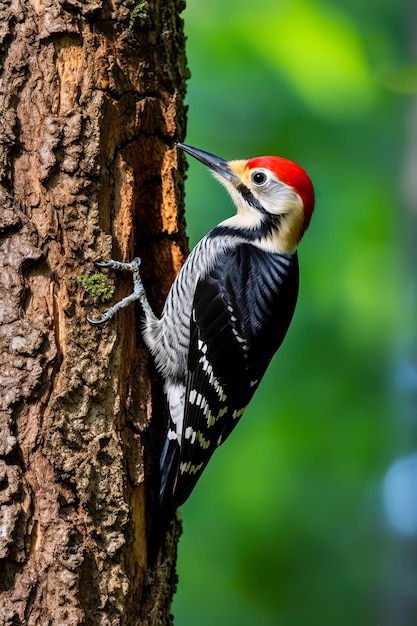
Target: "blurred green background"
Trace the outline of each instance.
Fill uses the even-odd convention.
[[[212,0],[208,2],[189,0],[184,14],[188,57],[192,77],[188,85],[189,122],[186,142],[226,158],[242,158],[265,154],[278,154],[295,160],[307,169],[316,187],[316,213],[300,249],[301,287],[297,309],[290,331],[238,428],[214,457],[189,501],[182,508],[185,530],[179,546],[179,585],[173,608],[177,626],[359,626],[406,626],[417,623],[417,462],[414,453],[416,422],[415,395],[417,373],[413,361],[413,315],[415,311],[408,234],[412,225],[402,190],[410,145],[408,119],[416,91],[417,71],[412,65],[411,42],[417,27],[411,2],[386,0],[342,0],[338,3],[303,0]],[[203,166],[191,159],[186,187],[187,223],[191,246],[233,209],[229,198]]]

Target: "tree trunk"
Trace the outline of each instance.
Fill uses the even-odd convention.
[[[134,306],[123,310],[105,327],[93,328],[85,321],[110,305],[97,302],[90,278],[94,260],[143,258],[142,275],[156,311],[160,311],[167,291],[186,254],[182,207],[184,162],[178,164],[174,141],[183,137],[185,125],[184,97],[186,73],[182,19],[183,0],[147,0],[137,3],[130,0],[6,0],[0,3],[0,251],[1,264],[0,279],[0,625],[110,625],[171,624],[169,610],[175,586],[176,547],[180,523],[176,520],[154,566],[147,565],[147,537],[150,533],[152,478],[166,419],[161,384],[141,343]],[[131,277],[117,275],[115,298],[120,298],[131,290]]]

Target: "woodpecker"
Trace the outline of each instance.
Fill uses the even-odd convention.
[[[207,166],[228,191],[236,206],[237,212],[213,228],[193,249],[170,288],[160,319],[155,315],[146,297],[139,273],[140,258],[128,263],[113,261],[95,264],[101,267],[132,271],[134,290],[132,294],[109,309],[101,320],[88,320],[95,325],[108,321],[118,310],[139,299],[143,311],[142,330],[143,338],[163,379],[170,413],[170,423],[160,460],[160,506],[175,511],[189,496],[215,450],[226,440],[240,419],[259,384],[273,356],[282,343],[292,319],[298,295],[299,277],[297,246],[310,223],[315,203],[313,184],[305,170],[294,162],[278,156],[267,156],[228,161],[205,151],[179,143],[178,147]]]

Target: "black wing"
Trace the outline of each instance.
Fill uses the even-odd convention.
[[[190,329],[190,344],[188,362],[189,372],[187,382],[183,431],[173,497],[175,508],[187,499],[215,449],[227,438],[237,423],[254,393],[272,357],[284,339],[293,315],[298,293],[298,264],[297,255],[268,253],[250,244],[243,244],[238,247],[224,253],[210,273],[198,283],[195,293]]]

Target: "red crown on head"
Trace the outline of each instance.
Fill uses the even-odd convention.
[[[270,170],[278,179],[292,188],[298,193],[302,200],[305,217],[303,228],[303,233],[308,227],[314,210],[315,200],[315,196],[313,184],[308,174],[301,166],[290,160],[282,157],[274,156],[266,156],[262,157],[256,157],[248,160],[249,169],[262,168]]]

